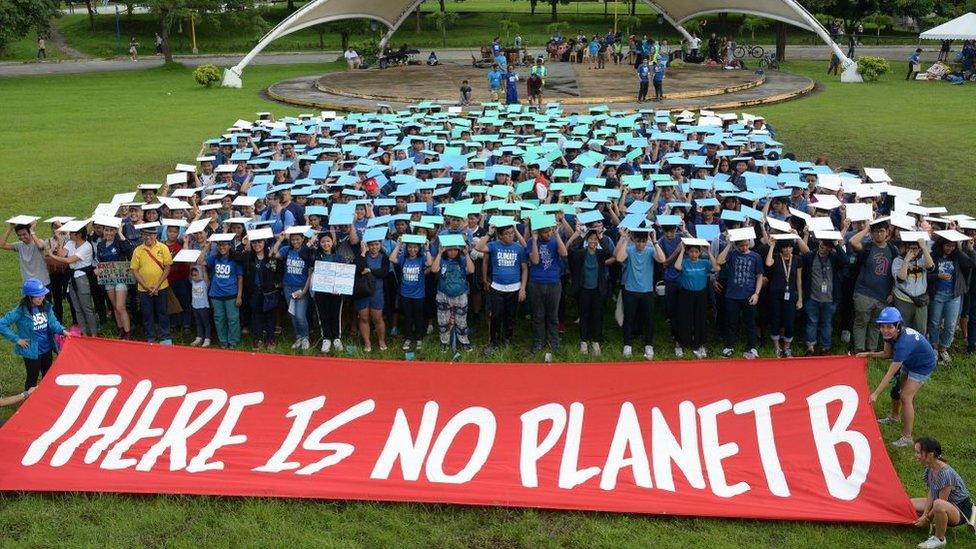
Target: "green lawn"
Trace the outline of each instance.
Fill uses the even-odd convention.
[[[9,494],[0,496],[0,531],[5,545],[55,546],[72,545],[131,546],[135,545],[336,546],[596,546],[791,547],[795,546],[908,547],[926,537],[911,528],[787,522],[770,522],[466,507],[443,505],[351,503],[248,498]],[[98,201],[142,182],[158,181],[178,162],[192,161],[204,139],[220,133],[235,119],[253,117],[256,111],[272,110],[279,116],[300,111],[263,101],[257,93],[273,81],[324,70],[322,66],[251,66],[244,75],[245,89],[202,89],[191,80],[190,70],[178,66],[127,72],[0,79],[5,118],[0,130],[0,161],[9,175],[0,184],[0,212],[5,218],[19,213],[87,215]],[[843,85],[831,80],[818,93],[801,100],[754,110],[767,116],[790,151],[805,160],[824,153],[836,167],[851,164],[886,167],[899,184],[923,189],[927,200],[965,211],[976,205],[976,192],[965,169],[971,162],[972,132],[964,113],[971,112],[972,90],[938,83],[903,82],[895,75],[877,84]],[[959,356],[949,367],[940,369],[919,395],[917,433],[938,436],[962,476],[976,484],[976,444],[971,431],[976,422],[975,360]],[[23,365],[5,344],[0,349],[0,394],[19,392],[23,379]],[[0,261],[0,302],[9,306],[17,299],[20,278],[13,254]],[[907,451],[891,451],[894,466],[911,493],[921,494],[920,471]],[[819,78],[825,66],[809,62],[789,64],[788,69]],[[493,360],[526,361],[524,340],[520,348],[501,351]],[[958,528],[949,535],[953,546],[974,546],[976,539]],[[606,359],[619,359],[619,330],[612,330]],[[663,330],[659,330],[658,355],[666,359],[672,355]],[[562,361],[578,361],[571,332]],[[884,363],[870,365],[871,383],[880,378]],[[897,438],[893,427],[881,428],[887,440]],[[437,352],[427,352],[428,358],[444,358]],[[886,410],[888,403],[884,396],[878,410]],[[66,95],[86,100],[65,101]]]
[[[9,43],[6,47],[0,54],[0,61],[22,60],[32,60],[36,59],[37,51],[37,39],[36,35],[32,34],[20,39]],[[46,54],[48,59],[62,59],[64,56],[58,47],[49,40],[47,40],[46,47]]]

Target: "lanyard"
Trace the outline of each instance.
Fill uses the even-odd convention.
[[[793,260],[792,256],[789,261],[781,257],[784,270],[785,280],[787,288],[790,288],[790,283],[791,267]]]

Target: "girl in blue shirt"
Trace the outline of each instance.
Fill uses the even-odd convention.
[[[310,272],[313,266],[312,251],[305,245],[305,236],[301,234],[294,234],[288,235],[288,246],[282,249],[281,245],[287,235],[281,233],[272,250],[272,255],[277,255],[283,261],[283,292],[296,336],[296,340],[291,349],[309,350],[310,345],[308,319],[307,314],[309,301],[308,296],[311,277]]]
[[[243,270],[239,263],[231,258],[231,242],[227,241],[218,242],[216,253],[206,253],[210,246],[209,242],[200,257],[201,261],[205,260],[209,271],[211,283],[209,292],[218,338],[223,348],[234,347],[240,344],[240,307],[243,301]]]
[[[422,349],[422,340],[426,331],[426,321],[424,310],[426,275],[428,270],[432,263],[428,243],[421,248],[420,244],[410,243],[405,245],[405,250],[400,236],[390,256],[390,262],[400,267],[400,294],[401,308],[404,318],[404,337],[403,350],[410,350],[411,343],[415,342],[417,351]]]
[[[357,275],[356,287],[354,291],[354,305],[357,311],[357,318],[359,330],[364,344],[364,352],[371,353],[370,328],[370,322],[376,330],[380,351],[387,351],[386,338],[386,325],[383,317],[384,301],[384,282],[389,272],[389,258],[382,249],[381,241],[376,240],[361,244],[361,253],[355,259]],[[364,281],[372,278],[373,286],[368,293],[364,292],[369,286]],[[364,290],[362,296],[358,293],[360,289]]]
[[[653,344],[654,322],[653,311],[654,299],[654,262],[664,264],[666,257],[655,239],[653,231],[649,233],[644,231],[631,233],[627,230],[621,230],[621,237],[616,246],[615,253],[616,262],[623,264],[623,277],[624,287],[622,295],[624,306],[623,343],[623,356],[628,359],[632,354],[631,340],[635,329],[639,327],[643,335],[644,345],[644,359],[653,360],[654,353]]]
[[[692,352],[699,360],[707,357],[705,348],[706,334],[706,319],[708,312],[708,304],[707,287],[710,274],[718,271],[719,267],[708,246],[686,246],[683,241],[679,246],[679,251],[673,267],[678,271],[678,297],[677,302],[681,305],[677,308],[678,342],[680,346],[696,349]]]
[[[53,339],[53,334],[68,335],[54,314],[51,304],[45,297],[49,292],[43,283],[35,278],[29,278],[24,283],[22,289],[24,296],[19,304],[0,319],[0,335],[14,343],[14,352],[23,358],[27,374],[25,390],[35,386],[39,376],[46,375],[53,361],[53,353],[57,351],[57,342]]]

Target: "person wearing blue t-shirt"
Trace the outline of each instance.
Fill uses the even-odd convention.
[[[242,303],[243,279],[244,273],[240,264],[230,257],[231,241],[219,241],[217,245],[216,253],[202,253],[200,257],[205,258],[205,263],[208,268],[211,282],[209,293],[218,339],[223,348],[235,347],[240,344],[240,315],[239,310]],[[209,249],[209,242],[205,248]]]
[[[694,245],[686,246],[683,241],[678,248],[678,255],[674,263],[674,269],[679,273],[678,280],[677,315],[677,344],[681,347],[691,348],[696,358],[702,359],[707,357],[705,346],[706,336],[706,320],[708,312],[708,303],[707,286],[710,274],[719,271],[719,266],[710,252],[710,246],[702,245]]]
[[[623,342],[623,356],[628,359],[632,354],[631,342],[635,328],[639,328],[643,336],[644,346],[644,358],[652,361],[654,353],[653,344],[654,320],[653,316],[654,294],[654,262],[664,263],[666,259],[652,232],[622,230],[613,255],[617,262],[623,265],[623,281],[624,285],[622,296],[624,307]]]
[[[402,347],[405,352],[411,349],[411,343],[415,343],[417,351],[422,349],[422,340],[426,333],[426,321],[424,309],[425,297],[426,275],[432,263],[428,242],[422,246],[416,243],[402,244],[402,235],[397,241],[390,255],[390,262],[400,267],[400,308],[403,313],[405,327],[403,329],[405,339]]]
[[[309,299],[308,297],[311,277],[311,271],[314,266],[311,249],[305,244],[305,236],[297,233],[288,235],[288,246],[281,248],[286,236],[283,232],[279,237],[272,249],[272,255],[277,256],[282,260],[284,268],[283,281],[283,292],[285,300],[297,338],[291,349],[307,350],[310,348],[308,319],[307,315]]]
[[[517,85],[520,76],[514,72],[514,66],[508,66],[504,79],[506,83],[506,104],[519,104]]]
[[[913,80],[918,75],[919,71],[920,61],[920,57],[922,52],[922,48],[917,48],[908,59],[909,68],[905,80]]]
[[[728,277],[725,289],[725,331],[723,357],[731,358],[734,347],[738,339],[740,325],[745,326],[747,337],[747,349],[743,358],[752,359],[759,357],[756,348],[757,339],[756,316],[756,307],[763,284],[764,268],[762,258],[755,252],[750,249],[750,239],[734,242],[730,240],[717,259],[719,266],[728,264]]]
[[[663,82],[664,82],[667,65],[666,57],[658,54],[655,58],[652,70],[653,70],[653,82],[655,93],[654,101],[661,101],[664,99],[663,90]]]
[[[647,98],[650,74],[652,73],[648,58],[644,58],[643,62],[638,66],[636,70],[639,86],[637,97],[637,102],[645,102]]]
[[[911,438],[915,416],[913,401],[914,396],[936,368],[936,353],[924,335],[911,328],[903,327],[903,318],[897,308],[889,306],[883,309],[877,318],[876,322],[884,341],[883,351],[859,352],[856,356],[863,358],[872,358],[891,359],[892,363],[875,390],[870,396],[871,403],[875,403],[882,392],[897,375],[897,381],[891,388],[892,406],[891,415],[878,421],[882,423],[894,423],[898,421],[899,411],[902,423],[902,436],[891,444],[897,447],[910,447],[913,442]]]
[[[663,279],[665,290],[665,317],[669,326],[670,332],[675,343],[675,352],[678,357],[683,356],[683,350],[679,343],[678,325],[677,321],[679,277],[679,272],[673,267],[678,255],[682,236],[687,236],[678,232],[678,226],[669,224],[661,227],[661,234],[658,239],[658,243],[665,255],[666,259],[663,271]]]
[[[552,360],[552,354],[558,353],[559,347],[558,314],[562,289],[561,280],[562,260],[569,254],[559,232],[548,227],[535,231],[536,235],[529,243],[528,294],[531,303],[533,334],[532,354],[538,353],[548,343],[551,353],[546,353],[545,357],[547,362]]]
[[[505,76],[505,72],[501,70],[497,64],[494,64],[491,71],[487,72],[487,78],[489,85],[489,93],[492,101],[498,101],[503,79]]]
[[[509,344],[513,338],[518,303],[525,302],[528,274],[526,249],[522,242],[515,242],[517,232],[514,226],[506,226],[498,229],[490,225],[488,232],[477,242],[475,250],[487,256],[489,274],[483,281],[484,287],[488,294],[488,303],[490,314],[490,347],[485,351],[488,355],[500,344]],[[489,242],[497,233],[498,239]]]

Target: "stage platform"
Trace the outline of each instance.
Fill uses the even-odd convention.
[[[814,82],[807,78],[775,71],[760,75],[750,70],[726,70],[721,68],[679,64],[669,69],[665,84],[665,101],[640,104],[635,102],[638,83],[633,66],[608,64],[605,69],[588,68],[586,64],[549,62],[543,102],[560,102],[568,111],[584,111],[591,106],[605,104],[624,110],[646,105],[652,108],[679,109],[721,108],[728,109],[787,100],[804,95],[814,89]],[[355,70],[293,79],[277,83],[268,88],[268,97],[284,103],[321,109],[347,111],[373,111],[380,102],[399,108],[423,101],[432,101],[448,105],[457,104],[461,80],[468,80],[473,89],[473,104],[490,100],[485,70],[461,63],[446,63],[438,66],[416,65],[378,69]],[[518,87],[520,101],[527,102],[525,80],[529,74],[529,67],[518,67],[516,71],[522,79]]]

